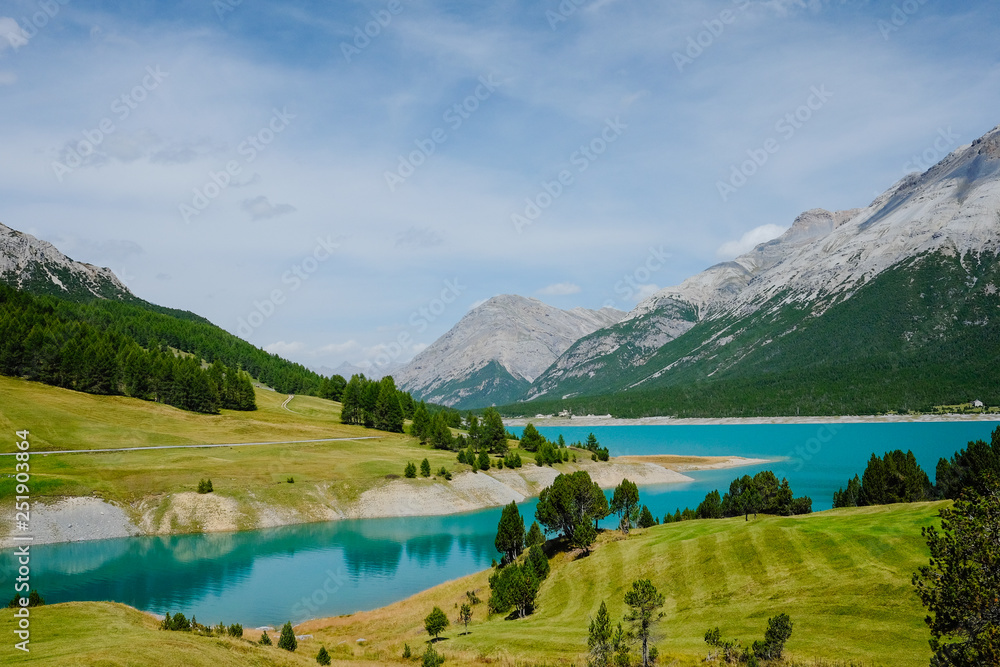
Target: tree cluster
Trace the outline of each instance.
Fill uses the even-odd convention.
[[[708,660],[722,659],[729,664],[743,664],[754,665],[759,660],[774,661],[781,660],[785,644],[792,634],[793,626],[789,616],[784,612],[773,617],[769,618],[763,640],[757,640],[749,647],[744,648],[739,640],[727,640],[722,637],[719,626],[707,631],[704,637],[705,642],[714,649],[708,656]]]
[[[200,355],[175,352],[160,339],[148,339],[145,347],[130,334],[130,330],[94,306],[61,301],[52,297],[37,297],[0,285],[0,374],[22,378],[91,394],[122,395],[166,404],[190,411],[215,414],[221,409],[256,410],[253,386],[247,374],[224,364],[218,357],[205,369]],[[163,316],[145,313],[150,320],[159,321]]]
[[[28,595],[26,607],[36,607],[45,605],[45,600],[40,595],[37,590],[32,589]],[[15,595],[6,607],[9,608],[21,608],[21,602],[20,604],[21,596],[19,595]]]
[[[531,614],[540,584],[550,573],[550,565],[543,548],[545,539],[537,522],[533,523],[526,536],[523,520],[514,502],[504,508],[498,527],[495,546],[502,556],[498,569],[489,579],[491,594],[488,604],[491,613],[507,613],[513,609],[519,618]],[[528,552],[522,563],[517,561],[526,547]]]
[[[631,654],[631,642],[638,641],[641,647],[640,663],[643,667],[647,667],[657,660],[657,649],[649,645],[652,636],[653,624],[664,616],[660,611],[666,601],[664,595],[658,591],[649,579],[632,581],[631,589],[626,592],[624,601],[629,610],[622,619],[629,625],[627,632],[619,622],[616,629],[612,629],[606,602],[602,601],[596,617],[592,619],[589,627],[588,646],[590,653],[589,665],[593,667],[627,667],[633,664]]]
[[[133,343],[144,351],[178,350],[210,363],[217,361],[226,368],[239,370],[282,393],[316,395],[337,400],[337,376],[328,380],[303,366],[288,361],[245,342],[193,313],[156,306],[136,299],[129,302],[101,299],[79,301],[48,295],[38,296],[0,284],[0,373],[34,380],[90,393],[127,393],[115,390],[113,360],[120,368]],[[142,359],[136,359],[132,367],[143,368]],[[169,395],[168,388],[160,387],[160,394]],[[174,405],[169,399],[150,399]]]
[[[535,461],[537,466],[551,465],[569,461],[570,455],[561,434],[557,442],[550,441],[540,434],[533,424],[528,423],[523,430],[519,440],[519,446],[526,451],[533,452],[535,456]]]
[[[920,467],[911,450],[904,453],[898,449],[885,453],[882,458],[873,453],[861,478],[857,476],[848,481],[846,489],[842,488],[834,493],[833,507],[851,507],[913,502],[932,499],[936,494],[927,475]]]
[[[977,495],[984,495],[990,491],[990,478],[1000,481],[1000,427],[996,427],[992,434],[990,443],[980,440],[969,442],[966,448],[958,451],[950,459],[940,458],[936,470],[936,496],[943,498],[957,500],[966,489]]]
[[[342,406],[341,421],[346,424],[362,425],[366,427],[389,432],[402,433],[404,421],[407,417],[416,415],[413,399],[409,393],[397,389],[392,376],[386,376],[379,380],[370,380],[362,374],[356,374],[347,382],[341,397]]]
[[[189,632],[203,636],[213,636],[239,638],[243,637],[243,626],[237,622],[227,626],[221,622],[214,626],[200,624],[194,615],[189,621],[181,612],[172,615],[168,612],[160,623],[160,630]]]
[[[730,483],[729,492],[720,497],[718,490],[710,491],[695,511],[687,508],[682,512],[679,508],[674,515],[667,514],[664,518],[664,524],[691,519],[722,518],[743,516],[748,520],[750,515],[759,513],[782,516],[808,514],[812,512],[812,500],[808,496],[794,497],[787,479],[783,478],[780,482],[772,471],[767,470],[760,472],[753,476],[745,475],[735,479]]]
[[[586,471],[578,471],[571,474],[559,474],[551,485],[542,490],[536,509],[535,518],[547,531],[561,533],[568,543],[587,550],[596,537],[597,522],[607,516],[610,510],[605,494]]]

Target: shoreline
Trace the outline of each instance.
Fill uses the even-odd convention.
[[[120,505],[94,496],[42,497],[32,507],[32,543],[38,545],[133,537],[235,532],[326,521],[451,515],[497,507],[534,498],[560,474],[584,470],[603,489],[613,488],[626,478],[641,487],[694,481],[683,472],[755,465],[769,462],[774,459],[753,459],[735,456],[692,456],[660,455],[614,457],[608,462],[559,463],[559,468],[532,465],[513,470],[505,469],[459,473],[450,482],[435,478],[410,480],[393,479],[363,492],[356,500],[344,506],[328,505],[306,514],[282,507],[260,506],[250,528],[237,510],[236,501],[223,495],[183,493],[171,494],[168,501],[169,510],[154,521],[155,508],[148,508],[138,520]],[[15,547],[12,534],[0,536],[0,550]],[[187,526],[197,526],[200,530],[188,530],[170,518],[182,516],[191,522]]]
[[[948,422],[1000,422],[1000,413],[970,414],[949,413],[945,414],[883,415],[805,416],[782,416],[737,418],[733,417],[719,418],[678,418],[666,416],[635,418],[616,418],[609,415],[592,415],[568,417],[542,416],[541,417],[505,419],[504,424],[509,427],[522,427],[530,423],[537,427],[602,426],[682,426],[715,425],[841,424],[882,423],[925,423]]]

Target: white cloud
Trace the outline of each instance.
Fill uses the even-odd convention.
[[[352,339],[342,343],[330,343],[320,347],[317,351],[321,354],[342,354],[346,352],[358,348],[358,343]]]
[[[738,240],[726,242],[717,249],[716,254],[719,258],[731,259],[750,251],[759,244],[764,243],[781,235],[788,228],[773,224],[764,224],[748,231]]]
[[[662,288],[655,284],[642,284],[637,286],[638,288],[636,292],[633,296],[634,300],[638,303],[660,291]]]
[[[8,17],[0,17],[0,53],[9,48],[15,49],[27,43],[27,38],[22,29],[15,19]]]
[[[305,347],[304,343],[297,341],[291,342],[279,341],[264,346],[263,348],[267,353],[276,354],[280,356],[285,356],[301,352]]]
[[[395,238],[395,247],[406,247],[423,248],[437,246],[443,244],[444,240],[440,234],[432,229],[424,227],[411,226],[406,230],[397,234]]]
[[[266,196],[261,195],[255,198],[247,199],[242,202],[242,209],[251,215],[252,220],[258,220],[267,219],[296,211],[295,207],[288,204],[272,204]]]
[[[581,292],[581,286],[567,282],[563,282],[549,285],[537,291],[537,294],[549,296],[561,296],[575,294]]]

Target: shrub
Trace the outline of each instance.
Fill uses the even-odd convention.
[[[480,451],[477,462],[479,469],[484,470],[489,470],[490,466],[490,459],[485,449]]]
[[[291,624],[289,620],[282,628],[279,640],[277,644],[278,648],[293,652],[297,649],[297,641]]]
[[[46,603],[36,590],[31,590],[27,600],[27,607],[32,607],[41,606]],[[7,608],[20,608],[21,606],[20,602],[21,596],[15,595],[9,603]]]
[[[406,643],[404,643],[404,648],[402,654],[402,659],[410,659],[412,656],[412,652],[410,646]]]
[[[332,661],[330,656],[325,647],[321,647],[316,657],[316,662],[321,665],[330,665]]]
[[[197,492],[200,494],[205,494],[213,492],[213,487],[212,483],[210,479],[203,479],[198,482]]]
[[[420,464],[420,473],[422,477],[429,477],[431,474],[431,469],[429,461],[426,457]]]
[[[160,628],[164,630],[177,631],[191,631],[191,623],[183,614],[179,612],[173,616],[168,612],[165,616],[164,620],[160,623]]]
[[[534,568],[528,563],[521,565],[514,563],[504,568],[496,571],[489,578],[491,594],[488,604],[491,613],[506,613],[513,608],[516,612],[518,617],[523,618],[533,611],[535,599],[539,586],[539,581],[535,575]]]
[[[447,480],[452,480],[452,475],[443,465],[436,474],[441,477]]]
[[[294,477],[291,477],[291,476],[286,479],[287,483],[291,484],[295,483]]]
[[[415,465],[411,462],[408,462],[404,470],[404,476],[407,478],[415,478],[417,470]]]
[[[422,667],[438,667],[445,662],[444,657],[436,652],[433,646],[428,646],[422,658]]]
[[[229,626],[227,631],[229,636],[236,638],[239,638],[243,636],[243,628],[241,624],[235,623]]]
[[[271,646],[273,643],[266,631],[263,631],[258,643],[263,646]]]

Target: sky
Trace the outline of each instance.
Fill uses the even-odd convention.
[[[558,308],[633,308],[640,299],[781,234],[803,210],[863,207],[908,172],[922,170],[1000,123],[1000,10],[994,0],[829,1],[825,0],[573,0],[268,2],[257,0],[90,2],[83,0],[3,0],[0,11],[0,222],[53,243],[73,259],[110,267],[137,296],[157,304],[194,311],[251,343],[311,367],[407,362],[481,302],[500,293],[535,297]]]

